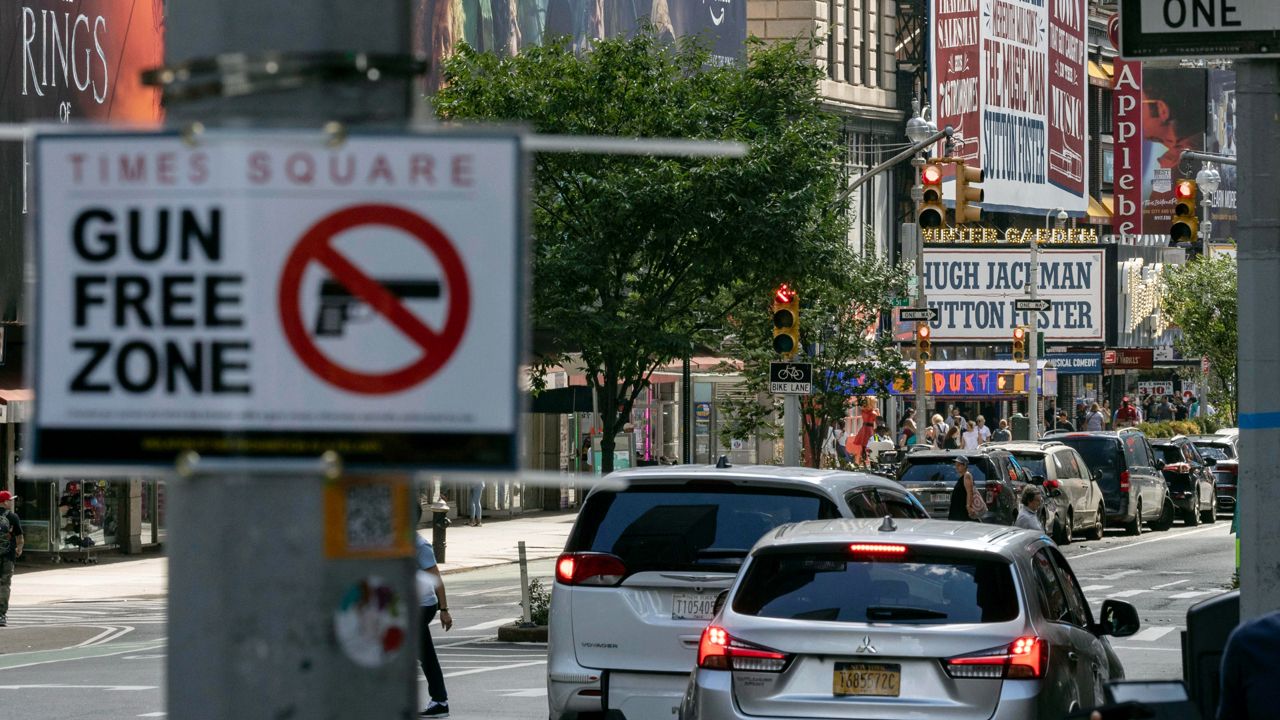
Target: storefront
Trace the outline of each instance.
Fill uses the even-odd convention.
[[[1007,419],[1017,412],[1026,413],[1026,388],[1027,363],[1008,360],[946,360],[929,362],[926,367],[926,417],[917,416],[917,423],[923,425],[933,413],[949,415],[952,408],[958,408],[967,420],[982,415],[988,427],[995,427],[1000,419]],[[1040,361],[1038,365],[1039,397],[1054,398],[1058,391],[1058,371],[1049,361]],[[889,393],[901,418],[906,408],[915,406],[915,392],[910,382],[905,380],[893,385]],[[914,376],[914,363],[907,363]],[[859,386],[856,381],[851,384],[855,389]]]

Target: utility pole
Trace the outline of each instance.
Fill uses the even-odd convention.
[[[915,302],[915,308],[927,308],[924,277],[924,260],[923,237],[918,224],[912,223],[904,225],[903,239],[911,237],[915,252],[915,267],[917,286]],[[916,366],[916,377],[914,382],[917,431],[928,421],[925,409],[926,395],[927,361],[917,357]],[[918,182],[913,191],[913,197],[921,191]],[[923,164],[922,157],[919,162]]]
[[[1027,381],[1028,393],[1029,439],[1033,441],[1038,440],[1040,419],[1039,397],[1040,387],[1038,372],[1039,348],[1039,310],[1031,310],[1030,315],[1028,345],[1028,377]],[[1030,245],[1030,264],[1028,276],[1028,292],[1030,300],[1038,299],[1039,254],[1038,239],[1032,238]],[[1062,208],[1057,208],[1056,225],[1057,229],[1063,229],[1069,216]],[[1046,230],[1048,230],[1049,216],[1054,213],[1051,209],[1046,215]]]
[[[1280,533],[1271,511],[1280,501],[1280,483],[1274,482],[1274,469],[1280,466],[1280,381],[1276,374],[1280,357],[1280,333],[1276,332],[1275,310],[1280,303],[1280,204],[1275,203],[1275,188],[1280,187],[1280,126],[1274,119],[1280,116],[1280,59],[1261,59],[1236,62],[1238,136],[1247,140],[1249,149],[1239,157],[1239,242],[1238,246],[1239,372],[1240,481],[1241,619],[1252,618],[1280,608],[1280,576],[1275,571],[1275,549]]]
[[[196,463],[169,487],[169,597],[167,699],[170,717],[225,720],[260,717],[414,717],[419,710],[415,645],[418,631],[413,557],[352,560],[324,556],[326,482],[341,475],[340,466],[285,467],[266,475],[260,462]],[[192,142],[201,142],[197,128],[279,126],[314,130],[322,148],[328,122],[332,141],[339,141],[343,126],[372,122],[406,125],[420,100],[413,74],[422,68],[412,55],[409,0],[385,2],[263,3],[258,0],[168,0],[166,16],[165,71],[155,76],[164,89],[168,123],[187,130]],[[340,651],[334,638],[335,617],[349,589],[373,576],[403,601],[408,620],[407,635],[396,656],[377,668],[358,665]],[[408,513],[388,497],[380,511]]]

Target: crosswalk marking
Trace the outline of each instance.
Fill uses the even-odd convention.
[[[1183,579],[1168,583],[1157,585],[1152,588],[1156,590],[1168,588],[1177,585],[1192,581],[1189,579]]]
[[[477,630],[491,629],[514,622],[514,618],[504,618],[488,621],[465,627],[459,628],[460,631]]]
[[[1156,642],[1161,638],[1177,629],[1177,626],[1157,626],[1147,628],[1126,639],[1127,641]]]
[[[1179,593],[1170,596],[1170,599],[1190,599],[1212,594],[1219,591],[1209,590],[1205,590],[1203,591],[1191,591]]]
[[[1112,598],[1125,598],[1134,597],[1151,591],[1150,590],[1142,589],[1135,589],[1131,590],[1118,591],[1107,595]]]
[[[1104,590],[1109,589],[1113,587],[1112,585],[1088,585],[1081,588],[1082,592],[1092,592]]]

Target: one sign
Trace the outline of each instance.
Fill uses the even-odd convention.
[[[1105,350],[1104,355],[1104,368],[1109,369],[1149,369],[1153,368],[1154,354],[1152,348],[1122,348],[1124,349]]]
[[[770,362],[770,392],[778,394],[810,394],[812,390],[812,363],[796,362]]]
[[[925,247],[925,293],[930,307],[938,311],[939,317],[933,324],[935,342],[1008,342],[1014,326],[1030,324],[1029,312],[1017,310],[1017,302],[1024,299],[1029,275],[1029,256],[1026,248],[989,247],[975,248],[951,248]],[[1038,326],[1055,342],[1105,342],[1105,300],[1106,274],[1105,251],[1099,247],[1043,248],[1039,254],[1039,292],[1054,298],[1050,309],[1039,313]]]
[[[186,449],[212,457],[313,458],[333,449],[348,467],[510,468],[516,465],[521,306],[522,158],[515,135],[357,135],[333,149],[309,133],[278,131],[222,136],[214,133],[193,148],[174,135],[43,135],[34,142],[38,206],[33,229],[35,239],[37,336],[31,345],[36,405],[33,463],[169,465]]]
[[[1087,208],[1089,171],[1087,93],[1088,10],[1086,0],[929,0],[931,91],[936,127],[952,126],[961,145],[955,154],[985,172],[983,208],[997,211],[1042,213],[1056,207],[1083,214]]]
[[[934,308],[905,308],[900,311],[900,319],[905,322],[932,322],[938,319],[938,311]]]
[[[1052,305],[1051,299],[1043,298],[1035,299],[1019,299],[1015,300],[1015,310],[1020,311],[1048,311]]]
[[[1171,58],[1274,57],[1280,54],[1280,5],[1271,0],[1121,0],[1120,52],[1123,56],[1135,59]]]

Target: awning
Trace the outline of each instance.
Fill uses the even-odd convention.
[[[1100,201],[1090,195],[1086,215],[1086,223],[1104,225],[1111,223],[1112,215],[1109,199],[1104,197],[1104,201]]]
[[[0,388],[0,424],[25,422],[30,415],[30,404],[34,397],[32,390],[28,388]]]
[[[1087,70],[1090,84],[1110,88],[1112,85],[1112,77],[1114,73],[1114,68],[1112,63],[1108,61],[1099,61],[1089,60]]]
[[[590,388],[586,386],[572,386],[563,388],[547,389],[532,397],[530,408],[530,412],[552,414],[570,414],[576,412],[591,412],[593,407]]]

